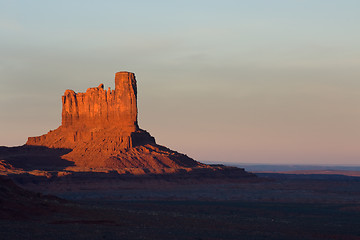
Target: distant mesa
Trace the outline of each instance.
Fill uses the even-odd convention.
[[[115,90],[105,90],[103,84],[93,88],[88,88],[85,93],[77,93],[72,90],[66,90],[62,98],[62,123],[60,127],[41,136],[35,137],[29,137],[25,145],[16,149],[6,148],[0,148],[0,165],[10,171],[23,170],[30,165],[32,170],[38,165],[38,170],[54,171],[65,172],[71,171],[76,172],[99,171],[115,171],[119,174],[159,174],[198,171],[205,171],[209,172],[229,170],[223,166],[212,166],[201,163],[185,155],[156,144],[155,138],[146,131],[139,128],[138,119],[137,96],[137,85],[135,74],[130,72],[116,72],[115,77]],[[237,173],[246,175],[247,173],[241,169],[237,169]]]

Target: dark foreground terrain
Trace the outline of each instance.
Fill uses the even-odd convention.
[[[203,201],[141,201],[123,202],[89,202],[80,206],[69,206],[64,209],[56,211],[49,215],[37,216],[30,219],[12,220],[0,220],[0,227],[1,239],[195,239],[302,239],[360,239],[359,221],[360,217],[360,209],[359,205],[341,204],[299,204],[291,203],[224,201],[215,202]]]
[[[69,188],[61,187],[62,183],[47,183],[47,188],[38,184],[28,184],[25,188],[36,188],[70,199],[70,201],[48,200],[36,200],[42,207],[43,211],[26,211],[21,215],[3,215],[0,221],[0,239],[168,239],[302,239],[342,239],[347,240],[360,239],[360,179],[356,177],[338,176],[263,174],[269,180],[261,182],[236,182],[222,183],[210,182],[203,184],[192,182],[183,183],[167,181],[129,182],[109,182],[107,189],[90,183],[80,183]]]

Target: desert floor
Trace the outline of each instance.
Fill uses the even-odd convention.
[[[309,175],[259,174],[266,181],[252,182],[243,182],[239,181],[225,182],[170,181],[158,180],[136,181],[130,182],[113,180],[105,182],[78,182],[72,185],[63,181],[43,184],[39,183],[23,184],[25,188],[54,194],[70,201],[66,203],[52,204],[44,204],[45,212],[0,220],[0,239],[197,239],[308,239],[360,239],[360,178],[336,175]]]

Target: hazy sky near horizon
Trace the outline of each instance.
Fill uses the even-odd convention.
[[[360,13],[360,0],[328,0],[168,1],[95,1],[86,0],[68,1],[8,1],[0,0],[0,145],[12,146],[24,144],[28,136],[38,136],[58,127],[61,122],[61,96],[67,88],[82,92],[101,83],[114,89],[114,73],[122,70],[135,72],[138,82],[139,124],[156,138],[157,142],[204,162],[276,163],[301,164],[360,164]]]

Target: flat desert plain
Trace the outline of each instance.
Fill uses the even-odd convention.
[[[360,178],[351,176],[315,174],[287,174],[259,173],[260,181],[249,182],[237,180],[224,182],[210,181],[158,179],[116,180],[104,182],[78,180],[76,184],[70,185],[63,181],[56,181],[45,183],[37,182],[22,184],[24,188],[55,195],[67,200],[63,201],[47,200],[39,204],[42,211],[26,211],[20,216],[7,217],[0,220],[0,231],[1,239],[192,239],[212,239],[314,239],[360,239]]]

